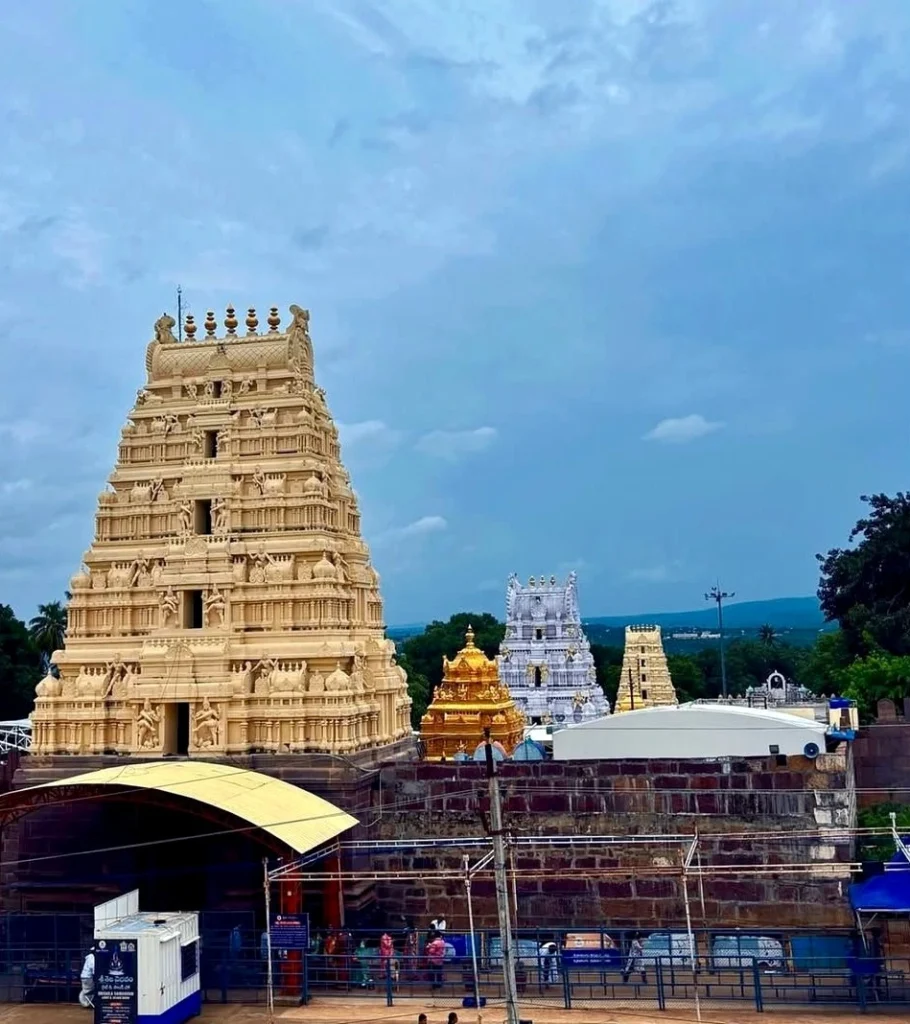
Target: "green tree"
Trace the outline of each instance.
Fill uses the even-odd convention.
[[[430,696],[442,679],[443,668],[442,657],[452,658],[465,645],[465,637],[469,626],[475,632],[475,645],[482,649],[488,657],[495,657],[499,652],[499,646],[505,634],[504,624],[488,613],[461,612],[451,616],[447,622],[435,621],[429,624],[421,634],[409,638],[401,645],[401,654],[407,665],[427,681]]]
[[[798,682],[816,694],[832,695],[836,693],[841,685],[840,672],[852,662],[843,633],[839,629],[819,634],[814,645],[804,649],[798,671]]]
[[[831,549],[826,555],[818,555],[821,575],[818,596],[827,619],[839,623],[850,655],[861,657],[877,649],[893,655],[910,655],[910,495],[899,493],[892,498],[883,493],[860,498],[870,506],[870,512],[858,520],[850,535],[851,547]]]
[[[420,722],[428,707],[432,696],[432,688],[427,678],[412,665],[408,659],[406,654],[402,652],[397,659],[399,664],[407,672],[407,689],[412,702],[411,711],[411,723],[413,729],[419,730]]]
[[[615,707],[623,656],[623,648],[615,646],[592,643],[590,647],[595,666],[597,682],[601,687],[611,707]]]
[[[893,812],[896,816],[895,824],[899,832],[905,835],[910,831],[910,807],[891,803],[883,803],[861,808],[857,814],[857,824],[860,829],[890,829],[892,823],[890,817]],[[864,836],[859,841],[859,858],[865,861],[888,862],[896,851],[892,835],[884,834],[875,836]]]
[[[0,605],[0,719],[5,720],[22,718],[30,712],[34,703],[34,689],[42,674],[42,656],[31,642],[26,625],[16,617],[12,609],[6,605]]]
[[[38,609],[38,615],[30,620],[28,629],[31,640],[35,648],[41,656],[45,670],[49,666],[51,657],[55,651],[63,647],[67,621],[67,610],[59,600],[45,604],[39,604]]]
[[[877,702],[882,699],[890,699],[898,702],[910,694],[910,655],[897,656],[877,651],[864,658],[857,659],[836,674],[840,695],[856,701],[861,721],[868,722],[874,719]]]
[[[773,626],[769,624],[765,624],[759,627],[758,634],[758,638],[761,643],[769,647],[773,647],[777,641],[778,637],[777,632]]]
[[[683,654],[674,654],[667,657],[668,666],[673,684],[680,704],[707,697],[706,681],[700,665],[696,659],[689,655]]]

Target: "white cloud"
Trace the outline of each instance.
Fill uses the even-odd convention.
[[[436,515],[425,516],[415,521],[400,529],[399,534],[402,536],[414,536],[441,531],[447,529],[448,525],[447,521],[444,517]]]
[[[650,431],[642,439],[670,443],[686,443],[705,436],[722,428],[724,424],[718,421],[709,421],[703,416],[699,414],[693,414],[677,418],[668,418],[661,421]]]
[[[453,460],[465,455],[481,451],[489,447],[497,437],[497,429],[487,426],[461,431],[450,431],[436,430],[423,435],[416,443],[415,448],[423,453],[436,457]]]
[[[22,478],[4,482],[0,488],[0,495],[6,496],[30,490],[32,486],[32,480],[25,478]]]
[[[0,423],[0,437],[7,437],[20,444],[27,444],[37,440],[45,434],[45,430],[42,425],[32,420],[20,419]]]
[[[448,527],[448,522],[444,517],[437,515],[429,515],[416,520],[404,526],[388,530],[377,536],[373,541],[373,545],[381,545],[403,540],[412,539],[438,532],[445,531]]]
[[[338,423],[339,436],[343,446],[351,448],[364,443],[380,443],[384,445],[396,445],[400,439],[400,433],[391,428],[381,420],[368,420],[350,424]]]

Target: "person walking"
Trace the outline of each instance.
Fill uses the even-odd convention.
[[[93,946],[85,958],[81,971],[80,977],[81,983],[81,990],[78,997],[80,1005],[86,1008],[94,1008],[93,998],[95,985],[94,986],[95,966],[95,947]]]
[[[539,950],[541,981],[542,985],[546,988],[558,981],[557,951],[557,945],[553,942],[547,942],[542,945]]]
[[[641,984],[647,984],[646,974],[644,967],[644,949],[639,935],[635,934],[630,945],[628,956],[625,968],[623,972],[623,978],[624,982],[628,982],[631,975],[634,973],[640,974]]]

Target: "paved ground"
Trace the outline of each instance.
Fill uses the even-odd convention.
[[[416,1024],[418,1012],[427,1012],[429,1024],[445,1024],[451,1005],[434,1007],[417,1001],[410,1004],[405,1000],[390,1008],[360,999],[316,999],[309,1007],[289,1008],[276,1007],[276,1024]],[[821,1024],[829,1021],[838,1024],[889,1024],[909,1019],[906,1010],[889,1015],[869,1014],[865,1015],[843,1014],[830,1010],[814,1013],[783,1008],[762,1014],[748,1013],[737,1007],[727,1010],[708,1007],[702,1013],[703,1024],[770,1024],[769,1018],[784,1024]],[[673,1024],[697,1021],[694,1012],[683,1009],[637,1013],[605,1010],[565,1010],[528,1006],[522,1010],[522,1017],[538,1024]],[[91,1024],[91,1014],[78,1006],[42,1005],[0,1005],[0,1023],[5,1024]],[[268,1016],[264,1007],[206,1004],[200,1022],[215,1024],[266,1024]],[[504,1015],[497,1007],[487,1007],[482,1012],[482,1024],[503,1024]],[[477,1012],[457,1009],[460,1024],[478,1024]]]

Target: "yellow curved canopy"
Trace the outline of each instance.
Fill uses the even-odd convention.
[[[235,816],[268,833],[299,854],[305,853],[331,840],[358,823],[356,819],[326,800],[279,779],[228,764],[199,761],[157,761],[110,767],[29,788],[33,792],[42,789],[83,785],[153,790],[205,804]],[[27,794],[29,789],[17,791],[19,795]]]

